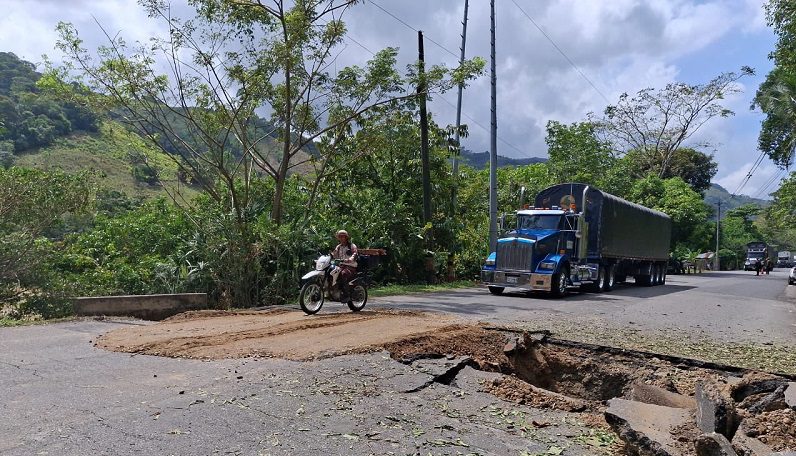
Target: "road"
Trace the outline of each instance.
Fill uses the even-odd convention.
[[[256,358],[203,361],[107,352],[93,346],[97,336],[116,328],[147,323],[136,321],[77,321],[0,330],[0,455],[54,454],[63,455],[102,454],[414,454],[470,452],[484,454],[557,454],[562,447],[565,455],[595,454],[595,449],[582,446],[589,430],[561,411],[532,409],[503,402],[478,390],[478,378],[457,377],[457,385],[427,384],[428,378],[382,353],[346,356],[308,363]],[[796,287],[788,287],[782,270],[760,278],[747,273],[708,273],[698,276],[672,276],[664,287],[640,288],[627,284],[608,294],[574,294],[564,299],[530,297],[516,293],[493,297],[484,289],[467,289],[434,294],[372,299],[370,307],[391,307],[448,312],[469,318],[503,324],[539,321],[599,322],[618,327],[636,327],[643,330],[701,332],[718,339],[796,345]],[[509,416],[514,422],[525,417],[546,424],[527,436],[505,423]]]
[[[295,362],[263,358],[252,358],[203,361],[109,352],[95,347],[92,343],[100,333],[142,322],[83,321],[0,329],[0,455],[21,455],[289,455],[454,454],[461,452],[484,454],[545,454],[552,449],[566,448],[564,455],[584,456],[596,454],[585,442],[591,430],[565,411],[535,410],[505,402],[480,390],[478,380],[490,376],[468,367],[457,376],[455,385],[432,383],[432,377],[391,359],[386,352],[345,356],[310,362]],[[520,425],[532,428],[531,421],[545,424],[528,435],[518,430]]]
[[[509,290],[501,296],[492,296],[483,288],[464,289],[441,293],[399,296],[372,299],[371,306],[448,312],[470,318],[502,324],[515,324],[525,321],[566,321],[659,331],[671,330],[702,335],[718,340],[796,345],[796,286],[787,286],[787,270],[783,269],[758,277],[752,272],[724,272],[669,276],[665,285],[653,287],[638,287],[631,283],[621,284],[611,293],[574,293],[563,299],[555,299],[536,294],[513,293]]]

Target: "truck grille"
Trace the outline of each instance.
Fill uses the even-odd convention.
[[[497,244],[496,259],[496,268],[500,270],[522,270],[526,271],[530,270],[531,262],[531,258],[533,247],[533,243],[520,241],[516,240],[500,242]]]

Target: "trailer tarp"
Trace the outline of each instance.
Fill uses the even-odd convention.
[[[587,224],[587,252],[589,258],[614,258],[668,261],[671,235],[671,220],[668,215],[625,200],[584,184],[568,183],[553,186],[541,191],[536,198],[534,206],[550,208],[557,205],[563,209],[571,208],[573,203],[577,211],[584,211],[584,219]]]

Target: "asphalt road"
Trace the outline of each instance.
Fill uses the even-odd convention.
[[[374,298],[369,305],[375,307],[399,308],[447,312],[470,318],[502,324],[511,324],[527,321],[557,319],[636,328],[640,330],[674,330],[704,335],[718,340],[796,345],[796,286],[787,285],[787,269],[781,269],[760,277],[753,272],[724,272],[669,276],[665,285],[653,287],[641,287],[631,283],[619,284],[614,291],[607,293],[573,293],[562,299],[549,298],[544,295],[507,291],[501,296],[493,296],[484,288],[463,289],[440,293]]]
[[[83,321],[0,329],[0,455],[246,454],[448,454],[465,453],[498,454],[545,453],[570,455],[595,454],[595,449],[583,445],[588,429],[563,412],[535,410],[510,404],[478,391],[476,371],[457,377],[457,385],[428,384],[429,377],[393,360],[383,353],[342,357],[305,363],[268,359],[201,361],[107,352],[92,346],[97,335],[122,326],[144,322]],[[372,299],[370,307],[395,307],[450,312],[469,318],[506,324],[536,320],[596,321],[645,329],[705,332],[720,339],[796,344],[796,286],[788,287],[784,271],[776,271],[769,276],[757,277],[749,273],[709,273],[698,276],[672,276],[665,286],[642,288],[627,284],[608,294],[574,294],[562,300],[514,293],[494,297],[484,289],[468,289],[434,294]],[[529,434],[518,431],[531,420],[547,424]]]
[[[456,386],[430,382],[432,377],[391,359],[386,352],[352,355],[311,362],[292,362],[274,359],[239,359],[203,361],[109,352],[92,346],[97,335],[125,325],[117,322],[87,320],[46,325],[0,329],[0,454],[5,455],[292,455],[445,454],[465,453],[510,455],[537,454],[592,455],[596,452],[585,443],[590,430],[565,411],[535,410],[502,401],[479,390],[478,379],[491,376],[466,367],[456,378]]]

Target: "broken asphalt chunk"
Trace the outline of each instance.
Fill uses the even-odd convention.
[[[796,410],[796,382],[790,382],[787,387],[784,393],[784,399],[787,406],[792,409]]]
[[[643,455],[666,456],[675,456],[683,454],[678,449],[671,433],[673,429],[689,425],[691,421],[691,414],[686,410],[678,408],[668,407],[615,398],[608,401],[609,408],[605,412],[606,421],[620,437],[636,454]]]
[[[735,408],[735,404],[732,398],[722,392],[722,388],[717,384],[712,382],[701,382],[697,384],[695,398],[697,407],[696,412],[697,425],[700,430],[705,433],[717,432],[723,435],[728,439],[732,438],[738,426],[738,420]]]
[[[713,432],[714,433],[703,434],[698,437],[695,442],[695,447],[697,456],[737,456],[737,454],[726,437],[721,434]]]

